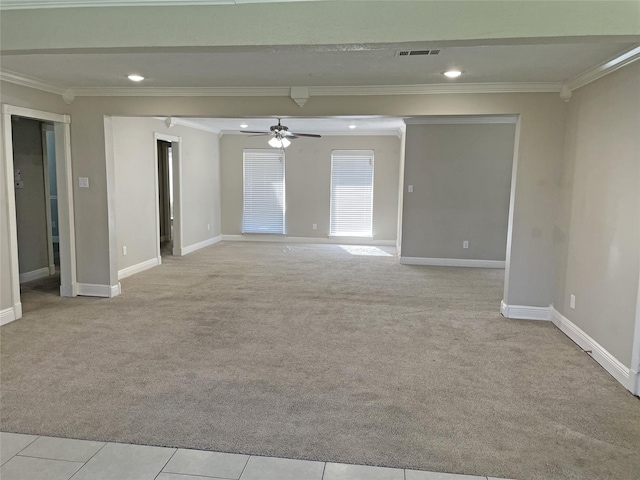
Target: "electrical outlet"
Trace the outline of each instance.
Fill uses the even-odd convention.
[[[24,182],[22,181],[16,181],[15,184],[15,188],[19,189],[23,189],[24,187]]]
[[[52,228],[56,228],[56,222],[54,221],[52,221]]]
[[[463,241],[463,247],[464,249],[468,249],[469,247],[469,241]]]
[[[317,230],[317,224],[313,223],[315,224],[312,224],[312,226],[313,230]]]
[[[570,297],[570,308],[575,309],[575,299],[576,301],[575,295],[571,294]]]
[[[79,185],[80,188],[89,188],[89,178],[87,177],[78,177]]]
[[[408,193],[413,193],[413,185],[408,185]]]
[[[127,247],[125,246],[123,246],[122,249],[123,256],[126,256],[127,254]]]
[[[207,230],[210,231],[211,229],[211,228],[210,224],[207,224]]]

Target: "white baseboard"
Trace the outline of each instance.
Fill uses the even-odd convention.
[[[4,325],[13,321],[20,318],[16,316],[15,308],[13,307],[9,307],[9,308],[1,310],[0,311],[0,325]]]
[[[501,300],[500,312],[504,317],[512,319],[535,320],[540,320],[547,321],[551,320],[551,307],[535,307],[531,306],[509,305],[502,301]]]
[[[469,259],[437,258],[413,257],[401,257],[399,259],[399,264],[412,265],[435,266],[466,267],[481,268],[487,268],[504,269],[506,262],[504,261],[483,260]]]
[[[19,274],[19,281],[21,284],[27,282],[46,277],[50,275],[50,269],[48,266],[32,271]],[[54,274],[55,272],[55,266],[54,268]]]
[[[217,243],[222,240],[222,236],[220,235],[189,246],[181,248],[180,255],[185,255],[191,253],[200,249]]]
[[[386,246],[396,246],[396,240],[377,240],[369,238],[359,237],[295,237],[284,235],[272,235],[249,234],[245,235],[221,235],[223,241],[242,241],[286,243],[323,244],[346,245]]]
[[[157,257],[123,269],[118,271],[118,279],[120,280],[149,269],[157,266],[161,264],[161,257]]]
[[[627,389],[635,395],[639,395],[638,386],[640,379],[637,372],[630,369],[624,365],[592,338],[554,308],[551,308],[552,314],[552,321],[555,325],[581,348],[586,351],[591,351],[590,356]]]
[[[77,283],[77,295],[84,296],[90,296],[110,298],[119,295],[121,292],[121,288],[120,283],[114,286],[109,285],[91,284]]]
[[[56,266],[54,265],[49,265],[49,273],[50,275],[54,275],[56,272]]]

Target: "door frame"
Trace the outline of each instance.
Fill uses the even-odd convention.
[[[43,153],[44,186],[45,192],[45,208],[47,227],[47,243],[49,275],[53,275],[55,272],[55,265],[53,244],[52,225],[51,194],[51,189],[49,175],[49,164],[47,132],[54,132],[54,127],[48,123],[41,123],[41,129]]]
[[[53,123],[56,143],[56,167],[59,217],[58,221],[60,248],[61,278],[60,296],[76,297],[78,289],[76,263],[75,228],[73,198],[73,184],[70,135],[71,116],[3,104],[2,109],[3,139],[3,164],[4,164],[9,226],[9,265],[13,311],[13,315],[1,323],[7,323],[22,317],[22,307],[20,293],[17,233],[17,225],[14,182],[14,163],[11,116],[18,116]]]
[[[173,184],[169,187],[173,189],[173,245],[172,254],[175,256],[182,256],[183,245],[182,198],[181,178],[182,174],[182,154],[181,150],[182,140],[180,136],[176,136],[155,132],[154,135],[154,163],[155,177],[154,181],[155,189],[155,211],[156,249],[158,265],[162,263],[161,254],[160,219],[159,190],[158,146],[158,140],[169,142],[172,144],[172,174]]]

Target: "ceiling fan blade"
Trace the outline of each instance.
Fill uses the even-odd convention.
[[[269,136],[272,134],[264,133],[260,133],[256,134],[250,134],[249,136],[253,137],[258,136]]]
[[[271,132],[261,131],[250,131],[242,130],[239,132],[249,134],[256,134],[271,135]]]
[[[304,133],[290,132],[292,136],[301,137],[320,138],[321,138],[321,135],[317,134],[310,134]]]

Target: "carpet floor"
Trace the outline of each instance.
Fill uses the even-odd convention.
[[[640,479],[640,400],[630,394],[550,322],[506,320],[498,312],[503,282],[502,270],[401,266],[394,256],[354,255],[370,249],[347,251],[338,246],[237,242],[223,242],[181,258],[166,257],[162,266],[122,280],[123,295],[112,299],[57,297],[49,279],[25,286],[23,294],[24,318],[1,328],[1,430],[24,433],[387,466],[533,480],[542,479]]]

